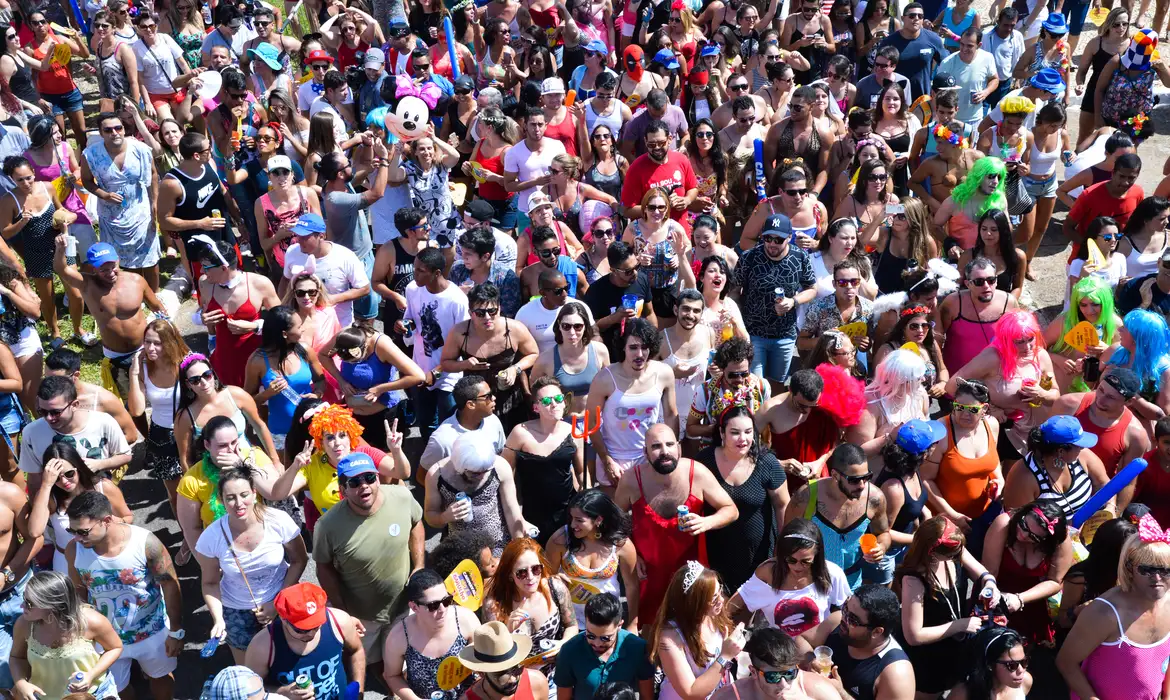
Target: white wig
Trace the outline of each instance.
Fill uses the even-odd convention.
[[[926,373],[926,365],[921,356],[908,350],[899,349],[890,353],[876,368],[874,378],[868,389],[871,402],[880,401],[891,419],[898,418],[902,421],[920,417],[922,401],[926,394],[922,381]]]
[[[451,453],[451,461],[457,472],[464,473],[485,473],[493,468],[497,456],[494,445],[488,435],[483,431],[471,431],[461,435],[455,440]]]

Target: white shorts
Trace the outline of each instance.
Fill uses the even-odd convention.
[[[392,624],[367,620],[360,620],[365,629],[365,634],[361,638],[366,657],[367,665],[378,663],[382,661],[384,640]]]
[[[144,676],[148,678],[160,678],[175,672],[179,658],[166,656],[166,641],[169,631],[165,628],[153,636],[143,641],[123,646],[122,653],[110,668],[109,673],[113,675],[119,691],[123,691],[129,684],[132,661],[137,661]]]
[[[599,456],[596,462],[596,476],[599,485],[608,486],[616,486],[616,484],[611,483],[605,469],[603,461]],[[631,460],[614,459],[619,468],[621,475],[627,471],[635,466],[642,461],[642,456]]]
[[[19,358],[30,357],[43,351],[42,344],[35,326],[27,326],[22,331],[18,343],[10,348],[15,358]]]

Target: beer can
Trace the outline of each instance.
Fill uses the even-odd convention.
[[[684,505],[679,505],[676,510],[677,514],[678,527],[680,530],[684,529],[684,525],[683,521],[686,516],[689,515],[689,510],[688,506]]]
[[[307,674],[301,674],[296,677],[295,681],[297,689],[309,689],[312,685],[310,678]]]

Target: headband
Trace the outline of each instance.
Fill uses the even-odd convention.
[[[1154,517],[1149,513],[1145,513],[1138,522],[1138,534],[1141,541],[1145,543],[1161,542],[1170,544],[1170,530],[1163,531]]]
[[[1033,514],[1035,514],[1046,528],[1050,535],[1055,535],[1055,528],[1057,521],[1054,519],[1049,519],[1038,506],[1033,507]]]
[[[217,242],[205,234],[199,234],[191,236],[191,240],[201,242],[207,245],[211,251],[220,262],[224,268],[228,268],[229,264],[224,256],[220,251]]]
[[[955,133],[946,126],[942,124],[937,124],[932,132],[936,138],[944,140],[953,146],[963,148],[967,148],[969,144],[966,139]]]
[[[912,306],[901,311],[900,316],[905,317],[922,314],[930,315],[931,311],[928,307],[922,305]]]
[[[939,538],[931,548],[931,551],[942,546],[949,547],[958,547],[961,543],[955,536],[958,528],[953,521],[945,518],[943,531],[940,534]]]
[[[197,362],[202,362],[209,363],[208,357],[200,353],[190,353],[183,358],[183,359],[180,363],[180,371],[184,371],[191,365]]]

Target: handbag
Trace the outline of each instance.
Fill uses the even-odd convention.
[[[1009,214],[1016,216],[1022,216],[1028,213],[1034,207],[1035,201],[1027,191],[1017,169],[1009,169],[1005,181],[1005,192],[1008,203]]]

